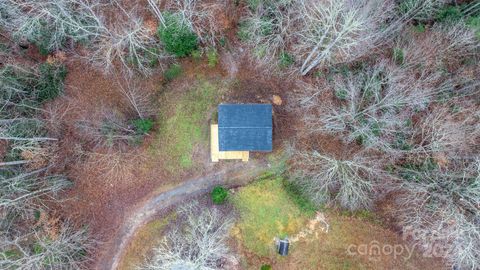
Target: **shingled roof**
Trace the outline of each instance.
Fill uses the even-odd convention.
[[[218,108],[218,118],[219,148],[220,151],[272,151],[272,104],[221,104]]]

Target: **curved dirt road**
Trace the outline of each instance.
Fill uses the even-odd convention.
[[[187,198],[207,192],[215,185],[238,186],[246,184],[253,178],[261,173],[265,168],[257,163],[253,162],[247,165],[235,166],[229,169],[202,177],[188,180],[169,190],[152,196],[141,204],[134,208],[131,213],[125,220],[112,240],[104,246],[105,250],[104,254],[98,262],[95,268],[98,269],[113,270],[118,269],[121,260],[130,241],[138,229],[143,225],[152,219],[153,216],[161,210],[183,201]]]

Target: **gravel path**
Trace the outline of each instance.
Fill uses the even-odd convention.
[[[183,201],[191,197],[208,192],[216,185],[222,185],[231,187],[244,185],[264,171],[265,167],[254,162],[250,162],[246,164],[237,164],[226,170],[198,178],[188,180],[177,186],[167,191],[152,196],[141,204],[137,206],[125,220],[112,240],[104,246],[105,254],[97,263],[96,269],[114,270],[118,268],[121,260],[130,241],[140,227],[149,221],[158,213],[162,210]]]

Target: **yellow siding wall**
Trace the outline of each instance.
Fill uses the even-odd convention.
[[[218,125],[216,124],[212,124],[211,127],[211,156],[212,162],[217,162],[222,159],[240,159],[245,162],[248,162],[249,158],[249,151],[219,151]]]

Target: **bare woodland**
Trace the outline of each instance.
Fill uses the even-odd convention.
[[[351,210],[374,209],[385,193],[394,194],[396,225],[424,248],[440,245],[445,249],[443,256],[450,266],[460,269],[480,269],[480,72],[479,1],[463,1],[457,17],[439,16],[448,7],[457,7],[455,0],[247,0],[236,6],[233,1],[149,0],[141,5],[131,5],[119,0],[0,0],[0,25],[2,40],[7,48],[35,46],[39,52],[50,56],[45,64],[19,60],[18,49],[2,51],[0,73],[0,140],[3,158],[0,164],[0,269],[87,269],[97,244],[87,227],[49,215],[50,206],[62,201],[61,192],[72,188],[72,182],[63,174],[59,150],[61,128],[54,125],[61,112],[45,110],[45,103],[61,97],[66,70],[56,53],[63,52],[114,78],[124,106],[121,110],[108,105],[75,123],[75,129],[92,149],[76,153],[92,162],[104,162],[106,172],[121,173],[136,142],[141,141],[150,128],[142,129],[156,113],[151,96],[140,88],[141,79],[189,55],[171,52],[170,44],[156,35],[164,30],[164,37],[177,31],[184,33],[198,51],[221,50],[225,39],[250,57],[263,72],[282,76],[296,82],[296,89],[284,94],[289,97],[288,110],[299,121],[295,137],[289,140],[289,177],[314,203]],[[227,246],[228,232],[235,218],[222,216],[216,209],[202,209],[196,204],[179,207],[181,226],[169,228],[162,243],[155,249],[153,258],[139,269],[170,269],[174,268],[223,269],[236,259]],[[221,10],[238,9],[239,19],[234,40],[230,40],[218,21]],[[326,153],[315,140],[322,135],[334,136],[352,150],[345,154]]]
[[[224,268],[230,263],[235,261],[235,257],[230,252],[226,242],[228,238],[230,229],[233,224],[233,218],[230,216],[225,217],[215,209],[204,209],[195,203],[180,207],[177,212],[182,221],[179,227],[170,228],[160,245],[154,251],[154,256],[152,260],[139,268],[146,270],[181,268],[202,269],[213,269]]]

